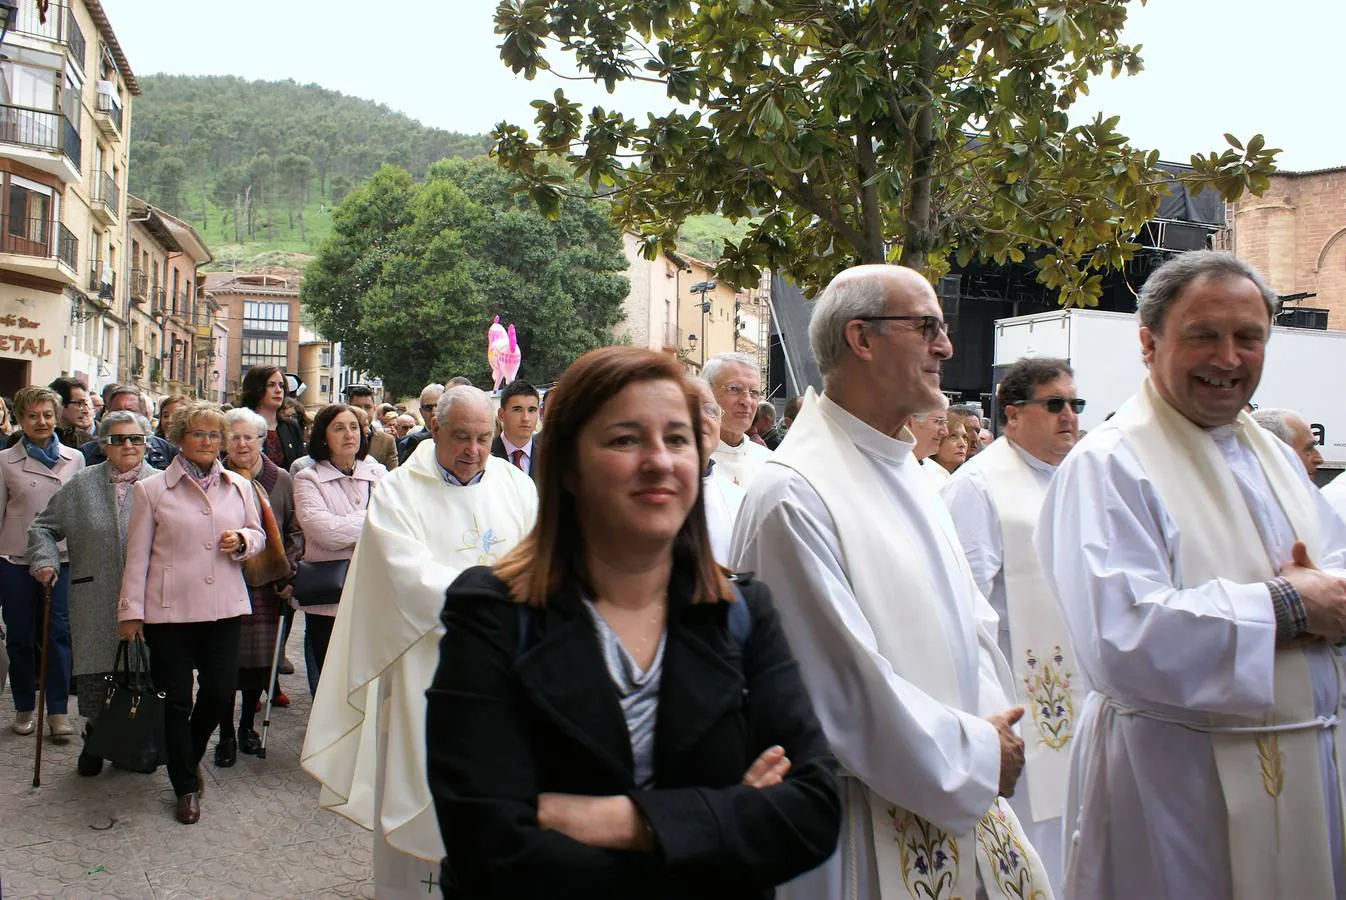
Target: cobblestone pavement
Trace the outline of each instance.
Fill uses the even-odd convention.
[[[292,707],[273,710],[266,761],[240,754],[236,766],[223,770],[213,766],[213,743],[203,763],[206,785],[199,824],[184,827],[173,819],[173,793],[164,768],[148,776],[109,768],[95,778],[81,778],[74,770],[80,741],[61,746],[44,743],[42,787],[32,788],[34,737],[19,737],[11,732],[12,702],[7,688],[0,702],[0,899],[28,898],[136,898],[142,900],[213,898],[372,898],[372,835],[337,815],[318,809],[318,784],[299,768],[298,758],[310,705],[302,663],[302,623],[297,621],[289,642],[289,655],[298,673],[280,678]],[[82,721],[72,714],[72,721],[82,730]]]

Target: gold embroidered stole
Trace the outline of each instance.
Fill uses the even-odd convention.
[[[934,607],[942,601],[921,555],[912,528],[933,527],[950,546],[967,583],[973,580],[948,516],[914,524],[884,501],[886,490],[848,434],[823,410],[813,389],[809,389],[789,435],[768,464],[784,465],[801,474],[820,495],[836,528],[843,567],[857,601],[873,631],[877,650],[899,675],[945,705],[959,709],[965,708],[949,638]],[[989,900],[1048,900],[1052,897],[1044,868],[1008,804],[1000,797],[971,833],[951,836],[908,810],[896,806],[866,787],[882,900],[970,900],[976,896],[979,872]],[[963,615],[959,638],[975,649],[978,640],[971,615]],[[932,492],[932,510],[944,511]],[[911,478],[922,480],[926,477],[913,469]]]
[[[1033,820],[1042,821],[1063,816],[1069,761],[1076,711],[1082,708],[1083,694],[1067,626],[1053,591],[1044,574],[1033,543],[1033,534],[1046,495],[1038,476],[1004,436],[979,454],[975,462],[983,473],[1000,526],[1003,550],[1002,557],[1012,664],[1019,701],[1028,708],[1020,730],[1025,742],[1027,782]]]
[[[1313,722],[1315,718],[1313,691],[1305,651],[1299,647],[1278,647],[1274,660],[1274,708],[1262,716],[1194,715],[1194,727],[1211,733],[1216,766],[1227,808],[1234,900],[1277,898],[1335,896],[1318,746],[1320,729],[1312,727],[1275,731],[1274,727]],[[1177,587],[1192,587],[1221,577],[1244,585],[1274,578],[1284,561],[1271,559],[1236,481],[1212,436],[1164,402],[1147,378],[1140,393],[1123,405],[1115,419],[1180,532]],[[1240,442],[1254,453],[1297,539],[1305,542],[1312,560],[1321,556],[1321,536],[1313,501],[1273,438],[1243,412],[1238,420]],[[1342,760],[1342,729],[1336,728],[1337,757]],[[1339,786],[1331,792],[1340,801]]]

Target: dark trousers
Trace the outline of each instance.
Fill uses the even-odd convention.
[[[15,709],[20,712],[35,711],[38,682],[38,658],[42,644],[43,588],[29,573],[28,567],[0,560],[0,600],[6,632],[6,647],[10,662],[9,676]],[[72,656],[68,611],[69,566],[63,563],[51,595],[50,635],[46,661],[46,705],[48,714],[67,714],[71,680]]]
[[[231,709],[237,682],[238,644],[241,616],[217,621],[144,625],[144,634],[150,653],[151,674],[156,688],[165,694],[165,739],[168,775],[177,796],[201,790],[195,770],[204,756],[211,736],[221,720]],[[194,706],[191,693],[194,669],[197,673],[198,689]]]
[[[316,695],[317,685],[332,633],[335,617],[309,614],[305,613],[305,658],[311,695]]]

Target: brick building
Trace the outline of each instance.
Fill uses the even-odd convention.
[[[1306,172],[1281,172],[1271,176],[1271,186],[1262,197],[1251,197],[1230,205],[1228,247],[1264,274],[1272,288],[1282,295],[1317,294],[1302,301],[1303,306],[1327,310],[1327,328],[1346,329],[1346,166]]]

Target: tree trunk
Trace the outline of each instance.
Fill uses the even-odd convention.
[[[304,218],[304,210],[302,206],[300,209],[298,218],[301,235],[301,240],[307,241]]]
[[[934,149],[933,101],[929,88],[932,78],[937,49],[927,30],[922,36],[917,61],[917,80],[926,90],[913,124],[915,149],[904,217],[903,251],[900,261],[902,265],[924,272],[928,263],[928,257],[935,244],[934,237],[931,231],[933,182],[931,177]]]
[[[858,248],[861,262],[867,264],[884,263],[886,259],[883,237],[883,221],[878,199],[878,184],[869,182],[876,172],[876,160],[870,128],[867,122],[859,122],[857,126],[857,161],[859,174],[863,245]]]

